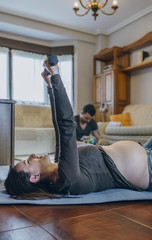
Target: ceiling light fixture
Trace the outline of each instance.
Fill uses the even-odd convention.
[[[113,12],[111,13],[107,13],[102,9],[107,5],[108,1],[109,0],[105,0],[105,2],[100,4],[101,0],[87,0],[87,3],[86,4],[82,3],[86,0],[79,0],[80,3],[82,7],[86,9],[86,12],[83,14],[82,15],[78,14],[79,8],[79,4],[77,0],[74,4],[74,8],[73,8],[75,12],[75,14],[79,16],[83,16],[87,14],[90,10],[90,8],[93,12],[92,17],[93,15],[95,21],[96,19],[99,14],[98,15],[98,10],[100,10],[103,14],[110,15],[114,14],[116,11],[118,7],[117,4],[117,0],[113,0],[112,6]]]

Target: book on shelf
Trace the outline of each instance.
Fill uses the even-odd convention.
[[[105,65],[103,68],[103,72],[109,71],[114,69],[114,65],[112,64],[108,64],[110,65]]]
[[[141,52],[137,52],[137,64],[141,64],[145,59],[145,58],[149,57],[149,53],[146,51],[139,51]]]

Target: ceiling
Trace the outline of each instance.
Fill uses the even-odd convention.
[[[95,22],[90,11],[86,16],[80,17],[76,16],[73,10],[75,0],[11,0],[0,0],[0,32],[4,32],[9,33],[36,38],[48,40],[60,40],[69,39],[61,34],[57,33],[58,34],[48,32],[43,30],[43,35],[40,30],[32,28],[28,24],[23,28],[20,24],[16,23],[15,24],[8,21],[8,18],[4,18],[4,14],[8,14],[5,16],[13,15],[18,16],[22,18],[30,19],[41,22],[46,23],[50,25],[54,25],[63,27],[67,29],[77,30],[83,32],[95,35],[101,33],[108,35],[117,30],[138,19],[152,12],[152,0],[118,0],[118,4],[119,8],[115,14],[110,16],[105,15],[100,12]],[[108,6],[104,9],[107,11],[111,11],[112,0],[109,0]],[[81,13],[83,13],[85,9],[82,9]],[[84,0],[85,3],[88,0]],[[102,3],[105,0],[101,0]]]

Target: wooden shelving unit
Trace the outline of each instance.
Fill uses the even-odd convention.
[[[97,54],[94,56],[94,59],[99,61],[108,62],[113,60],[114,58],[114,52],[116,48],[117,50],[117,56],[119,57],[123,55],[124,54],[126,53],[120,49],[122,48],[120,48],[116,46],[111,48],[106,48],[102,50]]]
[[[142,48],[146,47],[150,45],[152,45],[152,32],[150,32],[143,37],[137,41],[122,48],[122,51],[129,52],[131,53],[132,52]]]
[[[106,48],[102,50],[94,56],[94,104],[97,112],[96,117],[96,121],[102,121],[102,119],[100,111],[100,107],[104,104],[108,104],[110,114],[113,114],[122,112],[123,108],[130,103],[130,77],[131,73],[137,71],[145,69],[152,67],[152,60],[143,62],[141,64],[130,66],[130,57],[133,52],[141,49],[148,46],[152,45],[152,32],[150,32],[137,41],[133,43],[126,46],[122,47],[115,46],[111,48]],[[106,65],[111,64],[113,65],[113,70],[96,75],[96,62],[98,61],[102,62]]]
[[[141,64],[136,65],[124,68],[121,69],[122,72],[127,72],[125,73],[130,72],[128,73],[132,72],[137,71],[148,68],[152,67],[152,60],[150,61],[144,62]]]

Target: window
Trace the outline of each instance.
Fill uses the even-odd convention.
[[[22,101],[28,103],[45,103],[44,81],[42,80],[41,73],[43,70],[43,63],[46,56],[37,54],[20,51],[12,50],[12,98],[18,102]]]
[[[70,101],[73,106],[73,64],[72,55],[61,55],[63,56],[58,56],[59,62],[60,75],[61,75],[66,91]]]
[[[0,36],[0,45],[3,47],[0,47],[0,98],[8,99],[12,99],[17,101],[17,103],[28,104],[49,104],[49,99],[48,97],[46,84],[43,80],[41,76],[41,72],[43,71],[43,62],[46,57],[50,53],[58,56],[59,60],[59,70],[65,87],[69,98],[72,105],[73,105],[73,56],[74,50],[73,46],[68,46],[50,47],[29,43],[13,40],[2,38]]]
[[[9,49],[0,47],[0,98],[3,99],[7,99],[8,97],[8,87],[9,83],[8,74],[8,55]]]

